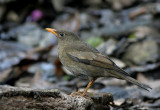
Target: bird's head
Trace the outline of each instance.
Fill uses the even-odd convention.
[[[59,43],[60,42],[67,42],[79,40],[79,38],[75,33],[62,30],[57,30],[49,28],[46,28],[46,30],[52,33],[57,37]]]

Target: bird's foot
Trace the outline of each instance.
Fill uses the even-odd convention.
[[[83,95],[83,92],[79,91],[75,92],[71,92],[73,93],[69,94],[73,97],[77,96],[81,96],[89,100],[93,101],[94,100],[87,95],[91,94],[93,93],[88,93],[87,91],[86,95]]]
[[[82,96],[83,94],[83,92],[79,91],[75,92],[73,92],[70,94],[72,97],[77,96]]]

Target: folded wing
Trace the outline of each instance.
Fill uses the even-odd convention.
[[[72,59],[75,61],[80,62],[78,63],[83,63],[85,64],[94,66],[106,69],[115,71],[119,73],[119,74],[123,74],[129,76],[129,74],[117,66],[112,60],[105,56],[100,53],[96,52],[98,53],[89,52],[76,51],[72,52],[67,52],[67,55]]]

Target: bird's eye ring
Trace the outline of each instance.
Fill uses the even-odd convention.
[[[64,33],[62,33],[58,34],[62,37],[64,36]]]

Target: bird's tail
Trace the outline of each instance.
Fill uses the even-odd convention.
[[[148,91],[150,90],[148,89],[153,89],[147,85],[141,83],[129,76],[122,75],[122,77],[121,75],[122,79],[128,80],[127,81],[132,83]]]
[[[120,72],[110,71],[108,72],[112,73],[109,75],[120,79],[128,80],[127,81],[136,85],[142,88],[143,89],[144,89],[148,91],[151,89],[153,89],[147,85],[143,84],[139,82],[135,79],[129,76],[129,74],[124,74],[125,71]]]

